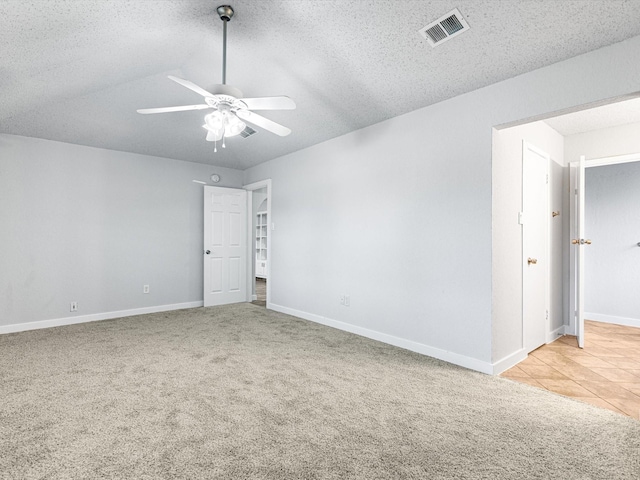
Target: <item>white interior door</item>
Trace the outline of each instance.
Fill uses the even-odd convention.
[[[523,257],[523,283],[522,287],[523,305],[523,347],[529,352],[546,343],[546,334],[548,328],[549,276],[549,200],[548,177],[550,157],[544,152],[523,141],[523,202],[522,213],[523,237],[522,251]]]
[[[247,301],[247,194],[246,190],[209,186],[204,186],[204,306],[211,306],[243,302]]]
[[[570,307],[571,317],[579,347],[584,349],[584,247],[592,242],[585,239],[584,225],[585,215],[585,157],[581,156],[580,161],[571,164],[571,182],[574,192],[570,213],[570,221],[572,229],[572,252],[570,266],[572,273],[570,284],[571,293],[570,300]]]

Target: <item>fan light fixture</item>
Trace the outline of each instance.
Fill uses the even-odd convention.
[[[217,141],[222,140],[222,147],[226,149],[225,138],[236,136],[240,134],[246,127],[245,123],[241,121],[238,117],[228,110],[217,110],[204,117],[205,123],[203,126],[208,132],[207,136],[209,140],[213,135],[214,139],[214,152],[217,152]]]
[[[208,130],[207,140],[211,139],[211,133],[215,137],[214,144],[214,152],[217,152],[217,143],[218,139],[222,139],[222,147],[226,148],[225,141],[225,137],[232,137],[241,133],[247,125],[239,119],[231,110],[231,105],[226,102],[221,102],[218,106],[218,110],[205,116],[205,125],[202,126]],[[230,21],[234,14],[233,7],[226,5],[222,5],[217,8],[217,12],[220,18],[223,22],[223,53],[222,76],[222,84],[226,85],[226,56],[227,34],[227,22]]]
[[[168,76],[171,80],[197,93],[203,97],[205,103],[193,105],[140,109],[136,111],[142,114],[152,114],[196,110],[213,109],[214,111],[205,116],[203,128],[207,131],[206,140],[214,143],[214,152],[217,152],[217,142],[221,140],[224,149],[226,138],[240,135],[247,127],[247,123],[264,129],[279,136],[286,136],[292,133],[290,129],[256,113],[255,110],[292,110],[296,108],[295,102],[290,98],[286,96],[242,98],[242,93],[239,89],[226,84],[226,59],[227,25],[235,13],[232,7],[228,5],[222,5],[217,8],[217,12],[223,24],[222,84],[215,85],[207,91],[192,82],[173,76]]]

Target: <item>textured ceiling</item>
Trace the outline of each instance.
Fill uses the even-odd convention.
[[[188,79],[206,88],[221,81],[222,24],[214,9],[224,1],[198,0],[2,0],[0,10],[0,132],[29,136],[242,169],[404,113],[640,34],[640,1],[636,0],[459,0],[341,0],[229,0],[237,13],[229,25],[227,82],[241,89],[246,97],[280,95],[292,96],[298,107],[295,111],[264,112],[265,116],[292,128],[292,135],[282,138],[263,131],[246,139],[230,138],[226,149],[213,154],[213,145],[204,140],[202,110],[147,116],[137,114],[135,109],[200,103],[201,97],[166,78],[169,74]],[[419,29],[457,6],[471,27],[469,31],[434,49],[417,33]]]
[[[567,136],[591,131],[633,123],[640,123],[640,97],[635,99],[614,103],[559,116],[545,120],[545,122],[563,136]]]

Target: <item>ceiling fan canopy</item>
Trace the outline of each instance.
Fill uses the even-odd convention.
[[[214,142],[223,141],[222,146],[225,147],[224,139],[238,135],[244,131],[248,123],[280,136],[286,136],[292,133],[290,129],[254,112],[256,110],[292,110],[296,108],[295,102],[287,96],[244,98],[242,92],[237,88],[226,84],[226,56],[227,24],[235,14],[232,7],[228,5],[217,6],[217,12],[223,23],[223,47],[222,84],[214,85],[209,91],[189,81],[173,76],[168,76],[168,78],[200,95],[204,98],[204,103],[192,105],[138,109],[137,113],[146,114],[168,113],[182,111],[211,109],[215,110],[205,116],[203,128],[207,131],[206,140]],[[218,151],[216,145],[213,151]]]

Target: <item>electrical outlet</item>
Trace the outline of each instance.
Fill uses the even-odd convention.
[[[78,303],[76,302],[71,302],[70,305],[70,312],[76,312],[78,309]]]
[[[144,285],[143,288],[143,292],[144,294],[148,294],[150,293],[150,289],[149,285]]]
[[[345,305],[345,300],[346,302],[345,295],[340,295],[340,303],[341,305]]]

